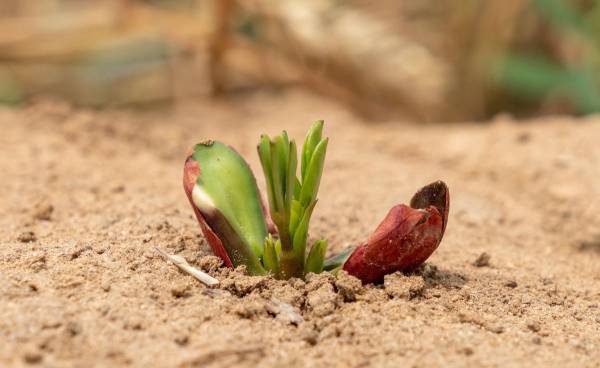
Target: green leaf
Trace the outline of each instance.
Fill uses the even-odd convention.
[[[289,143],[288,156],[287,175],[286,184],[287,186],[285,195],[286,209],[290,213],[292,205],[292,201],[294,198],[294,191],[297,178],[296,179],[297,157],[297,151],[296,144],[294,140]]]
[[[505,58],[500,62],[496,78],[499,83],[505,87],[524,97],[537,98],[542,97],[550,91],[566,86],[569,76],[562,66],[540,56],[519,56],[513,55]]]
[[[306,242],[308,235],[308,229],[311,215],[315,206],[318,201],[314,200],[310,204],[306,209],[303,214],[302,218],[299,223],[293,236],[293,248],[295,253],[303,256],[306,248]]]
[[[278,213],[285,211],[284,196],[284,179],[286,175],[285,168],[284,154],[280,146],[282,144],[281,139],[274,141],[276,142],[271,141],[270,146],[271,158],[274,200],[276,206],[275,212]]]
[[[192,158],[199,163],[200,171],[192,193],[192,199],[195,206],[199,209],[214,232],[218,235],[234,265],[246,264],[251,272],[261,272],[258,260],[262,256],[264,238],[268,234],[256,181],[248,165],[234,150],[220,142],[210,141],[195,146]]]
[[[568,89],[569,95],[572,101],[577,107],[579,111],[585,114],[600,112],[600,90],[598,85],[594,83],[594,76],[590,71],[578,70],[571,72],[571,76],[568,81]]]
[[[259,145],[257,147],[258,152],[266,182],[269,206],[272,211],[276,211],[277,207],[274,198],[274,188],[272,172],[271,157],[271,150],[270,139],[268,135],[262,135]]]
[[[321,273],[323,270],[324,260],[326,252],[327,246],[327,241],[323,239],[324,240],[319,240],[313,243],[305,264],[305,273],[313,272],[314,273]]]
[[[277,152],[281,159],[280,162],[280,169],[282,174],[281,179],[282,177],[282,189],[287,187],[286,183],[287,175],[287,166],[289,158],[289,140],[286,132],[284,130],[281,135],[275,137],[276,147],[277,145]]]
[[[276,248],[275,241],[270,233],[265,239],[264,247],[264,251],[263,262],[265,269],[269,271],[276,277],[278,276],[279,272],[279,259]]]
[[[295,234],[297,226],[302,218],[302,216],[304,212],[304,210],[302,206],[299,201],[293,199],[292,204],[290,220],[289,231],[291,235]]]
[[[311,201],[315,200],[319,187],[323,169],[327,146],[328,142],[328,138],[327,138],[318,143],[312,155],[307,173],[305,179],[303,179],[300,195],[300,203],[304,206],[308,205]]]
[[[275,248],[278,259],[279,258],[281,257],[281,240],[279,239],[277,239],[275,243]]]
[[[323,269],[327,271],[330,271],[335,269],[341,266],[350,256],[354,251],[356,248],[355,246],[351,246],[346,249],[337,255],[329,258],[325,260]]]
[[[277,138],[281,140],[281,145],[284,161],[282,162],[286,163],[288,162],[289,150],[290,145],[289,144],[289,138],[287,132],[284,130],[281,135],[277,137]]]
[[[254,275],[260,275],[264,274],[264,270],[261,265],[258,257],[251,248],[219,209],[215,207],[211,199],[202,190],[197,184],[193,190],[192,196],[194,204],[198,209],[211,230],[217,235],[234,266],[245,265],[250,273]]]
[[[552,92],[559,93],[570,100],[580,113],[591,113],[600,111],[600,90],[594,80],[594,75],[591,71],[583,69],[574,69],[570,70],[545,58],[538,56],[513,56],[506,57],[500,65],[497,82],[522,97],[533,99],[538,99]]]
[[[584,18],[580,12],[572,5],[568,1],[562,0],[534,0],[534,3],[546,20],[556,27],[560,27],[570,31],[578,32],[585,36],[590,35]]]
[[[317,120],[311,127],[307,133],[303,146],[302,152],[301,165],[301,174],[303,182],[306,176],[306,172],[308,168],[314,150],[317,145],[321,140],[324,121],[322,120]]]
[[[296,177],[295,179],[294,192],[294,199],[297,200],[298,200],[300,195],[301,189],[301,184],[300,180]]]

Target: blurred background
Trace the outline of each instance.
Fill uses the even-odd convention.
[[[170,106],[178,102],[210,97],[220,99],[259,92],[280,93],[290,88],[303,88],[336,100],[370,120],[407,119],[421,121],[488,120],[501,113],[521,117],[560,113],[580,115],[600,112],[600,0],[463,0],[457,1],[413,0],[396,1],[328,0],[0,0],[0,104],[19,105],[40,98],[64,99],[77,106],[104,108],[124,107],[145,109]]]

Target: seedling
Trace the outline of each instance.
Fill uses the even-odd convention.
[[[439,181],[424,187],[412,198],[410,206],[402,205],[395,206],[367,241],[355,249],[349,249],[325,261],[327,241],[323,239],[314,241],[307,256],[310,218],[317,203],[317,195],[325,161],[328,139],[322,137],[323,121],[317,121],[307,133],[299,157],[295,140],[290,140],[286,132],[272,138],[263,134],[257,147],[266,182],[269,210],[265,210],[255,179],[248,165],[233,149],[219,142],[209,141],[196,145],[184,165],[184,188],[205,236],[214,253],[223,259],[227,267],[245,265],[250,274],[257,275],[269,273],[280,279],[303,278],[308,272],[319,273],[325,270],[335,271],[342,268],[365,283],[381,281],[384,275],[395,271],[412,269],[424,262],[439,245],[446,227],[449,205],[449,197],[446,185]],[[269,232],[271,220],[277,228]]]
[[[309,130],[302,148],[301,157],[300,180],[296,175],[298,163],[296,144],[294,140],[289,140],[285,131],[280,135],[270,139],[267,135],[263,135],[258,146],[258,151],[266,181],[270,213],[279,235],[277,241],[270,237],[265,240],[265,265],[275,276],[286,279],[292,277],[303,277],[305,272],[313,272],[318,273],[322,271],[327,242],[323,240],[315,241],[305,262],[307,237],[310,219],[317,202],[317,194],[322,174],[328,139],[322,139],[323,121],[318,121]]]

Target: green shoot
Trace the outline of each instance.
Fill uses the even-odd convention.
[[[296,175],[298,167],[297,147],[294,140],[290,141],[286,132],[271,139],[267,135],[263,135],[257,148],[266,182],[270,213],[274,223],[277,227],[279,238],[276,242],[270,236],[265,239],[263,263],[266,269],[270,271],[277,277],[284,279],[295,277],[302,278],[306,272],[322,272],[327,242],[323,240],[315,242],[307,259],[305,260],[309,224],[312,213],[317,201],[317,195],[322,174],[328,141],[322,138],[323,121],[317,121],[310,129],[306,137],[302,148],[300,160],[300,180]],[[281,246],[277,257],[278,241]]]

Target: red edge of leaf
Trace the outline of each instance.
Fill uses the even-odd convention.
[[[193,209],[202,231],[214,254],[221,258],[227,267],[234,267],[224,247],[222,242],[216,234],[212,230],[203,217],[200,212],[193,203],[192,194],[193,189],[196,183],[197,178],[200,174],[200,168],[198,162],[193,159],[192,156],[188,156],[184,165],[183,184],[185,192]]]
[[[447,186],[443,182],[439,181],[424,187],[413,196],[410,207],[403,204],[394,206],[369,238],[355,250],[343,266],[344,270],[358,278],[364,283],[378,282],[383,280],[385,275],[398,271],[407,271],[415,268],[422,264],[438,247],[443,236],[447,222],[449,207],[449,195]]]

